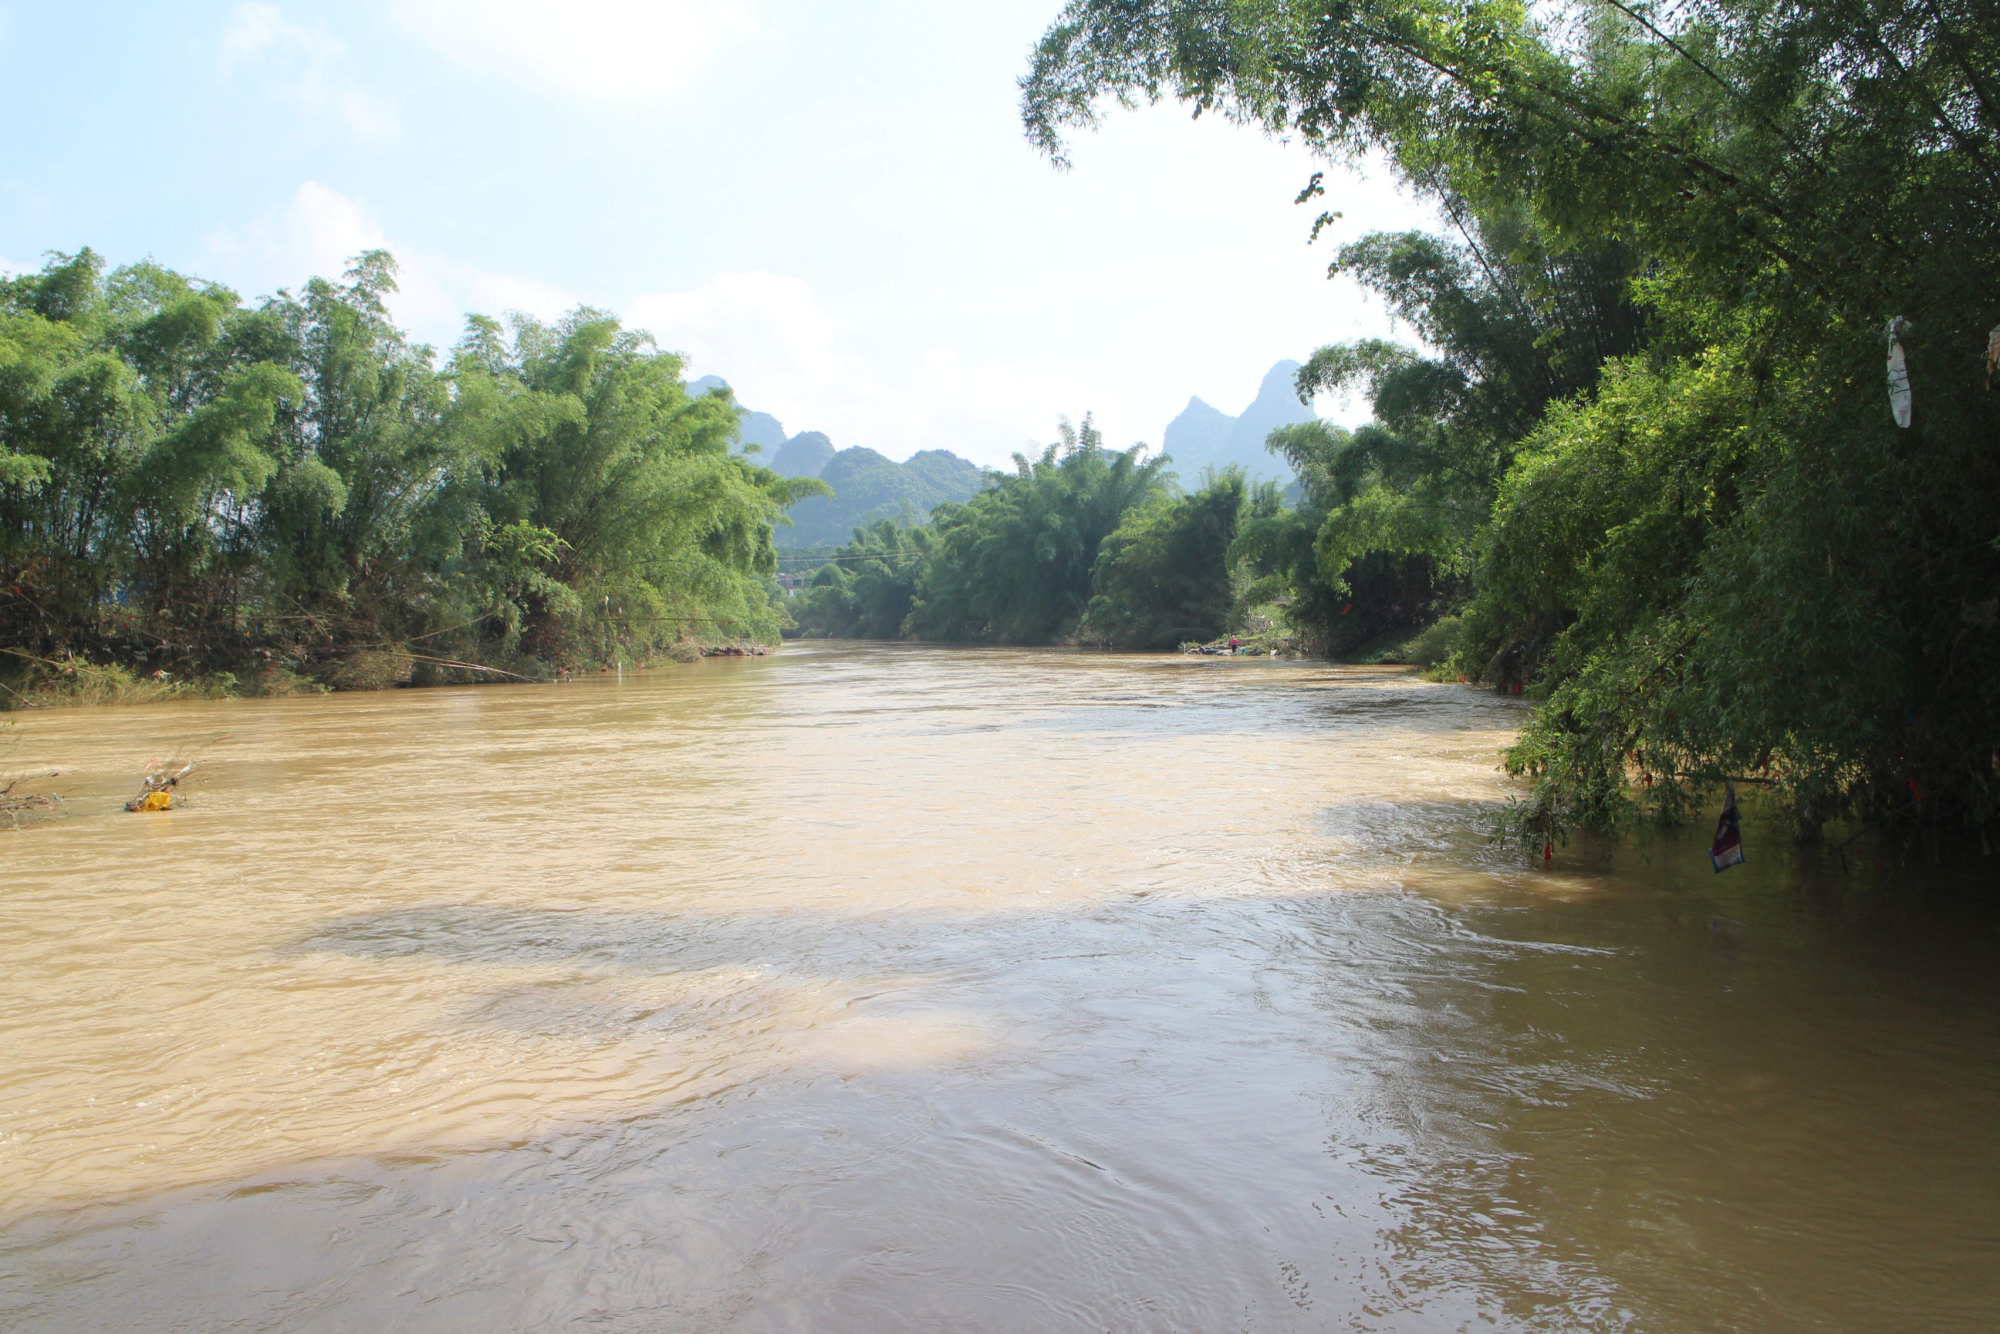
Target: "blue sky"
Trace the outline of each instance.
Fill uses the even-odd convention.
[[[1094,411],[1113,443],[1154,442],[1191,393],[1239,411],[1271,363],[1332,341],[1392,331],[1377,303],[1324,271],[1334,243],[1370,230],[1425,225],[1430,213],[1381,182],[1331,170],[1331,205],[1347,215],[1333,237],[1306,244],[1313,213],[1291,201],[1318,163],[1301,149],[1169,107],[1118,115],[1076,144],[1074,171],[1056,172],[1019,134],[1016,79],[1059,0],[943,4],[896,0],[397,0],[0,3],[0,97],[15,131],[0,171],[0,268],[38,268],[46,251],[91,245],[117,263],[148,256],[256,296],[338,268],[355,250],[386,245],[404,265],[397,315],[423,339],[450,343],[468,310],[553,315],[582,302],[614,310],[787,424],[902,457],[919,448],[946,447],[988,464],[1053,435],[1056,416]]]

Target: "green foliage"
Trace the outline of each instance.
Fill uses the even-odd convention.
[[[1124,451],[1107,450],[1088,416],[1078,429],[1064,421],[1059,443],[1048,446],[1038,458],[1015,455],[1016,472],[999,476],[989,488],[962,505],[942,505],[933,517],[934,544],[924,566],[905,631],[918,639],[1047,645],[1072,638],[1089,602],[1100,551],[1129,513],[1165,491],[1164,458],[1146,458],[1143,445]]]
[[[1462,630],[1462,619],[1455,615],[1445,615],[1415,633],[1355,654],[1350,660],[1363,663],[1412,665],[1427,669],[1427,675],[1434,680],[1449,680],[1448,666],[1457,654]]]
[[[1235,600],[1229,555],[1245,502],[1246,483],[1240,469],[1229,469],[1192,495],[1156,497],[1131,513],[1101,546],[1094,573],[1093,594],[1078,630],[1079,637],[1129,649],[1165,650],[1189,641],[1207,641],[1225,632]]]
[[[1449,508],[1421,503],[1383,479],[1377,457],[1395,438],[1374,425],[1352,432],[1320,421],[1274,430],[1267,444],[1291,460],[1298,477],[1299,505],[1285,508],[1275,491],[1253,494],[1231,554],[1250,581],[1242,596],[1245,604],[1279,600],[1292,636],[1310,651],[1341,658],[1386,636],[1403,637],[1435,617],[1454,589],[1430,551],[1452,552],[1462,540],[1449,526],[1457,517]]]
[[[383,251],[360,255],[339,283],[318,279],[248,308],[232,293],[146,263],[111,271],[88,249],[0,285],[0,643],[39,657],[217,675],[290,687],[295,667],[344,687],[377,686],[410,676],[406,645],[424,641],[424,657],[528,664],[652,655],[688,637],[775,636],[786,617],[768,596],[775,559],[771,533],[787,505],[826,488],[731,457],[738,415],[726,391],[691,397],[678,360],[602,313],[582,309],[555,325],[474,317],[448,360],[408,341],[386,313],[396,265]]]
[[[359,649],[342,658],[331,660],[323,665],[319,674],[324,683],[336,690],[371,690],[384,689],[407,682],[411,679],[415,664],[409,653],[393,650]]]
[[[1041,44],[1025,87],[1029,133],[1058,155],[1064,128],[1092,123],[1101,100],[1174,97],[1339,154],[1378,151],[1451,216],[1464,242],[1376,236],[1343,250],[1342,262],[1393,302],[1426,339],[1426,352],[1366,343],[1322,350],[1300,377],[1307,392],[1365,385],[1378,423],[1349,437],[1309,427],[1279,444],[1299,465],[1307,496],[1299,514],[1253,521],[1240,542],[1263,571],[1288,571],[1307,603],[1356,582],[1354,558],[1421,557],[1445,580],[1471,580],[1457,661],[1466,672],[1546,697],[1509,761],[1537,782],[1527,827],[1548,834],[1572,822],[1613,823],[1644,807],[1674,815],[1723,778],[1769,782],[1807,836],[1832,816],[1981,824],[2000,816],[2000,685],[1985,667],[2000,651],[2000,440],[1983,361],[2000,305],[1999,11],[1971,0],[1693,0],[1670,10],[1606,0],[1530,8],[1508,0],[1362,0],[1330,7],[1291,0],[1074,0]],[[1883,328],[1902,316],[1918,413],[1907,431],[1889,421]]]
[[[803,592],[793,613],[803,634],[836,638],[891,639],[899,637],[912,608],[923,566],[936,538],[933,528],[907,528],[887,518],[854,533],[854,538],[817,571],[809,588]]]
[[[494,569],[512,581],[490,588],[491,608],[531,655],[547,663],[649,652],[699,624],[772,638],[781,622],[765,591],[777,564],[771,529],[786,504],[827,489],[814,479],[787,479],[730,452],[737,428],[737,411],[725,390],[690,397],[678,357],[655,350],[646,334],[623,330],[608,314],[584,309],[551,326],[517,316],[508,344],[495,328],[473,328],[453,361],[461,391],[491,414],[484,439],[492,461],[481,480],[479,507],[498,524],[503,556]]]
[[[1130,648],[1166,648],[1222,632],[1235,603],[1231,548],[1246,501],[1242,474],[1228,471],[1192,496],[1177,493],[1160,457],[1147,458],[1144,446],[1109,451],[1087,416],[1079,429],[1063,422],[1060,441],[1033,459],[1017,455],[1015,473],[991,475],[989,487],[965,503],[941,505],[928,525],[911,528],[886,519],[861,530],[821,568],[796,602],[803,633],[839,637],[928,639],[1009,644],[1048,644],[1082,639]],[[1265,501],[1276,506],[1276,488],[1266,488]]]

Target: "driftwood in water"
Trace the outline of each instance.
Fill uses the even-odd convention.
[[[450,669],[488,673],[512,678],[516,680],[539,683],[544,682],[546,678],[533,677],[503,669],[457,660],[417,654],[407,654],[412,660]]]
[[[23,821],[57,813],[62,803],[60,796],[52,792],[38,791],[29,785],[60,776],[55,770],[41,773],[18,776],[0,784],[0,817],[4,817],[14,829],[18,830]]]

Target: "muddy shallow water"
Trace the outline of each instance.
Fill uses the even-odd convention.
[[[1388,671],[1296,663],[823,645],[570,684],[21,714],[4,768],[63,767],[70,818],[0,840],[0,1327],[12,1331],[1431,1331],[1986,1331],[2000,1326],[2000,953],[1984,870],[1801,858],[1749,821],[1750,864],[1714,877],[1697,832],[1618,852],[1578,844],[1548,868],[1485,839],[1517,703]],[[188,808],[152,817],[118,812],[146,759],[200,752]]]

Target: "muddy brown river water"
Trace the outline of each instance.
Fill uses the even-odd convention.
[[[1215,1334],[1237,1331],[1990,1331],[2000,1327],[2000,950],[1990,868],[1799,857],[1749,821],[1750,864],[1715,877],[1697,830],[1634,851],[1577,844],[1548,867],[1486,840],[1483,821],[1507,793],[1494,754],[1521,717],[1515,702],[1382,669],[1061,653],[805,644],[776,655],[574,683],[22,714],[1,768],[63,767],[71,817],[0,840],[0,1329],[11,1331],[730,1331]],[[145,817],[116,810],[146,759],[204,746],[189,808]]]

